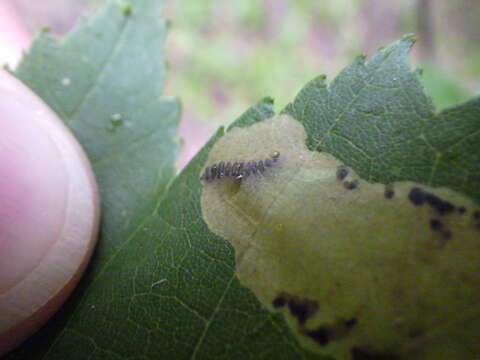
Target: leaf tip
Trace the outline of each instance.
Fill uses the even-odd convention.
[[[8,63],[4,63],[3,65],[2,63],[2,68],[7,72],[13,75],[14,70],[13,72],[13,70]]]
[[[122,3],[120,6],[120,10],[125,17],[131,16],[132,14],[132,5],[129,3]]]
[[[266,103],[267,104],[273,105],[274,103],[274,98],[267,96],[268,97],[264,97],[262,100],[262,102]]]
[[[410,33],[402,36],[401,41],[403,42],[407,42],[411,44],[412,46],[417,40],[417,36],[415,34],[411,33]]]
[[[356,58],[357,61],[361,61],[363,62],[367,57],[368,56],[364,53],[357,55]]]
[[[52,29],[48,26],[42,26],[40,29],[40,33],[49,33],[51,30]]]
[[[326,81],[327,77],[327,75],[325,74],[321,74],[317,76],[309,83],[314,83],[321,86],[325,86]]]

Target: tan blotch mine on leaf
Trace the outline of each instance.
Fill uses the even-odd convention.
[[[361,359],[376,356],[403,359],[471,359],[480,356],[480,247],[480,214],[478,205],[464,196],[445,188],[434,188],[410,182],[401,182],[388,185],[367,183],[330,154],[309,151],[305,145],[306,135],[302,124],[287,116],[279,116],[245,128],[236,128],[229,132],[214,145],[206,165],[224,162],[256,161],[267,158],[275,151],[281,153],[277,163],[265,171],[239,180],[228,177],[203,182],[201,205],[203,216],[211,231],[227,239],[235,248],[237,274],[241,282],[255,293],[259,300],[271,310],[283,313],[298,341],[312,351],[332,355],[339,359]]]

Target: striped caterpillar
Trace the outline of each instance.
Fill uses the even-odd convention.
[[[252,174],[261,174],[268,168],[273,166],[279,160],[280,154],[277,150],[270,154],[270,157],[263,160],[243,162],[226,162],[222,161],[218,163],[206,167],[200,179],[208,182],[216,179],[229,178],[239,181],[246,178]]]

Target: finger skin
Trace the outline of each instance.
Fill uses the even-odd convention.
[[[43,325],[58,309],[78,282],[88,262],[96,242],[99,220],[99,200],[96,182],[89,162],[81,147],[60,119],[29,89],[3,69],[0,74],[0,274],[0,356],[13,348]]]

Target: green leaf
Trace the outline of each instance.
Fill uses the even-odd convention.
[[[166,23],[160,17],[160,2],[152,0],[139,0],[128,2],[110,1],[106,7],[89,21],[80,25],[61,42],[44,32],[36,39],[14,74],[35,92],[64,120],[84,147],[93,165],[102,196],[102,219],[101,238],[88,273],[68,304],[68,309],[28,344],[12,355],[13,358],[47,353],[56,336],[68,334],[73,324],[84,323],[82,313],[92,311],[85,299],[102,297],[108,292],[107,298],[120,296],[98,285],[98,277],[107,272],[118,255],[127,248],[135,250],[139,245],[131,241],[142,228],[143,223],[153,213],[175,173],[175,163],[179,149],[176,132],[180,109],[178,101],[174,99],[158,99],[165,80],[165,69],[163,47],[166,34]],[[113,338],[116,330],[98,326],[97,330]],[[123,275],[119,272],[114,274],[117,283],[125,284]]]
[[[363,178],[372,182],[390,183],[394,181],[409,180],[433,186],[446,186],[480,201],[480,120],[480,96],[436,114],[431,101],[423,91],[419,72],[410,70],[408,60],[409,51],[414,42],[412,35],[406,37],[379,51],[367,62],[364,56],[360,56],[346,68],[327,86],[324,76],[318,77],[305,86],[296,98],[284,111],[303,123],[308,135],[308,145],[311,150],[325,151],[332,154],[354,169]]]
[[[165,24],[158,19],[159,2],[154,0],[112,1],[89,22],[81,25],[61,43],[44,33],[36,40],[15,74],[38,94],[61,116],[83,145],[92,161],[102,192],[104,218],[100,242],[87,274],[60,313],[41,331],[9,355],[6,359],[127,359],[216,359],[312,359],[318,357],[301,349],[280,317],[263,309],[250,291],[240,285],[234,274],[233,250],[226,241],[212,234],[203,222],[199,206],[201,187],[198,177],[211,146],[223,133],[222,128],[180,175],[174,178],[174,162],[179,148],[175,133],[179,110],[176,100],[157,100],[164,80],[163,47]],[[412,41],[406,38],[377,54],[366,64],[359,58],[327,88],[324,79],[318,79],[309,84],[286,110],[305,124],[311,149],[325,149],[339,157],[369,180],[388,181],[406,178],[433,184],[451,181],[444,167],[456,166],[469,176],[459,186],[468,194],[480,198],[471,184],[479,179],[478,163],[464,162],[467,145],[472,152],[470,160],[478,153],[478,99],[434,116],[431,104],[423,93],[416,74],[409,70],[406,58]],[[243,114],[233,126],[247,126],[274,115],[270,98],[266,99]],[[443,155],[434,165],[438,149],[446,146]],[[438,118],[434,130],[426,126]],[[453,131],[453,138],[445,135],[445,131]],[[428,149],[425,155],[417,152]],[[389,126],[380,126],[382,120]]]
[[[233,243],[237,256],[236,273],[244,285],[252,289],[266,307],[283,314],[300,341],[310,348],[338,355],[340,359],[367,357],[373,357],[428,358],[434,358],[448,347],[469,354],[461,357],[468,358],[480,351],[474,344],[480,318],[477,305],[479,300],[478,283],[461,280],[466,292],[458,289],[458,278],[449,274],[475,274],[478,261],[479,224],[473,224],[472,213],[478,209],[469,199],[455,197],[444,189],[428,189],[453,204],[465,204],[469,215],[455,214],[450,228],[458,241],[443,252],[436,252],[425,242],[432,239],[432,218],[439,215],[434,212],[421,213],[412,203],[409,193],[417,184],[395,184],[395,206],[385,196],[385,186],[368,184],[349,171],[354,186],[338,181],[339,162],[330,155],[315,153],[320,149],[340,157],[368,180],[386,183],[398,180],[412,180],[433,186],[446,185],[478,200],[478,184],[480,179],[479,98],[436,115],[430,101],[423,92],[417,73],[408,67],[408,54],[414,39],[406,37],[376,54],[368,63],[361,56],[327,87],[323,75],[308,85],[285,111],[302,122],[307,130],[310,152],[305,149],[303,129],[295,119],[280,117],[229,134],[216,143],[208,159],[208,164],[218,164],[225,159],[267,159],[272,150],[281,153],[277,169],[266,169],[261,179],[249,174],[249,164],[241,183],[217,180],[204,185],[201,203],[202,213],[211,230]],[[361,324],[347,337],[346,318]],[[387,335],[387,328],[399,319],[405,327]],[[425,357],[408,348],[409,342],[422,344]],[[412,341],[410,326],[424,334]],[[421,331],[414,314],[419,314],[425,322]],[[468,156],[472,162],[459,162],[462,156]],[[411,302],[403,297],[404,292],[413,297]],[[345,194],[358,186],[360,192]],[[447,321],[449,315],[457,322],[453,324]],[[461,179],[462,174],[469,174],[471,179]],[[435,261],[442,255],[443,262]],[[400,203],[406,211],[398,209]]]
[[[62,41],[58,41],[45,32],[36,39],[14,74],[42,98],[67,124],[85,149],[93,165],[100,187],[103,202],[102,237],[97,255],[100,264],[113,255],[128,239],[145,217],[151,211],[175,173],[175,163],[180,146],[175,136],[180,110],[178,101],[174,99],[158,99],[165,80],[165,65],[163,61],[163,45],[166,34],[166,22],[160,19],[160,2],[139,0],[132,2],[130,11],[127,2],[112,1],[89,22],[81,24]]]

